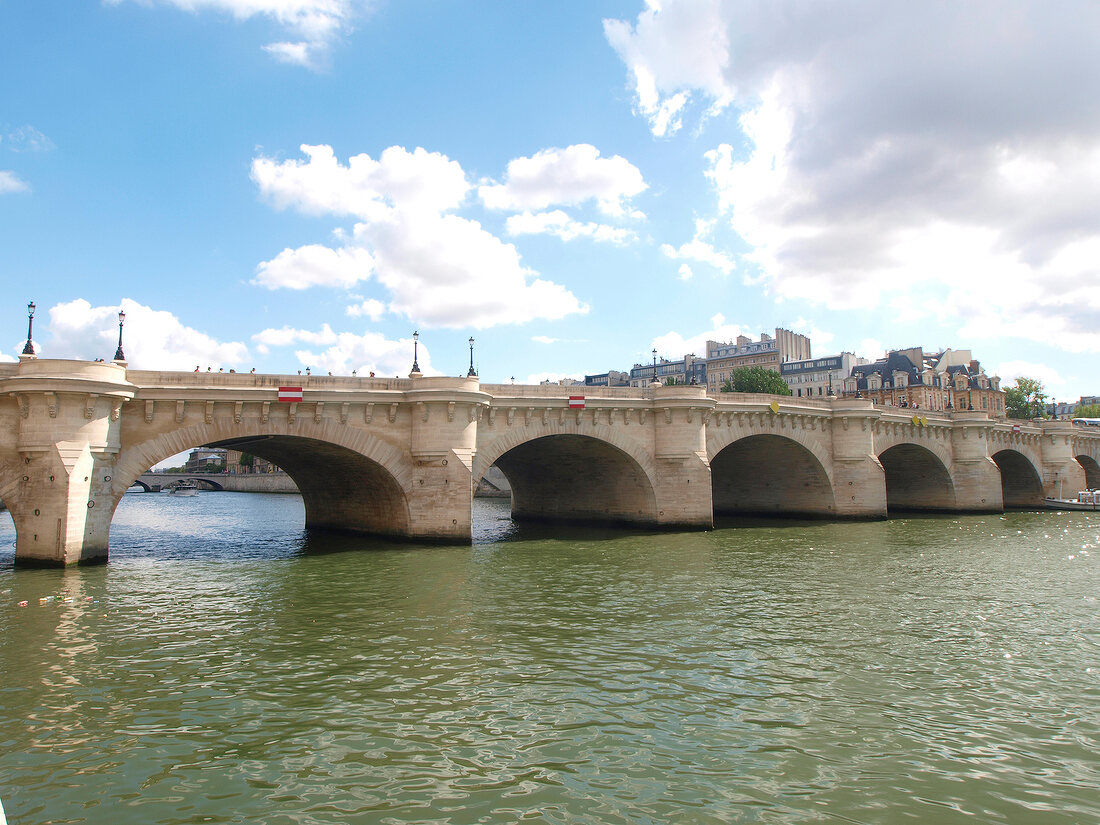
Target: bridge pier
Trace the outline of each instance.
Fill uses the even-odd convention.
[[[1071,423],[1062,421],[1044,423],[1041,439],[1041,451],[1043,466],[1044,496],[1055,498],[1075,498],[1078,492],[1087,489],[1087,475],[1083,466],[1077,461],[1073,444],[1074,428]]]
[[[10,509],[16,529],[16,560],[18,564],[53,566],[105,560],[114,502],[111,480],[120,442],[119,414],[123,402],[135,395],[122,365],[23,358],[18,367],[17,377],[0,382],[0,393],[7,392],[17,400],[19,412],[15,452],[6,459],[5,486],[0,494]]]
[[[675,385],[654,388],[654,436],[656,521],[658,525],[705,529],[713,527],[713,495],[710,466],[707,458],[706,423],[715,405],[713,399],[708,398],[704,387]]]
[[[831,432],[833,459],[833,491],[837,516],[851,518],[885,518],[887,514],[887,498],[885,470],[876,456],[874,441],[874,424],[880,415],[870,401],[859,399],[838,399],[832,403],[833,418]]]
[[[955,491],[955,509],[964,512],[1002,512],[1004,508],[1001,471],[991,456],[989,437],[991,423],[985,413],[976,412],[958,412],[952,434],[952,446],[953,460],[948,469]]]

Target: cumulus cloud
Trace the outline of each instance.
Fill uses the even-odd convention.
[[[319,331],[307,330],[288,327],[266,329],[253,336],[259,350],[267,354],[272,347],[288,347],[297,344],[312,345],[309,349],[295,349],[294,355],[303,368],[308,367],[319,374],[326,372],[347,375],[354,371],[363,378],[374,372],[379,376],[405,376],[410,371],[414,347],[412,338],[390,340],[380,333],[370,332],[360,334],[333,331],[326,323]],[[431,365],[430,349],[420,340],[417,349],[417,361],[422,373],[426,375],[440,374]]]
[[[193,370],[196,365],[203,367],[242,367],[249,357],[247,348],[242,342],[220,342],[197,330],[186,326],[171,312],[153,309],[130,299],[123,299],[121,306],[92,306],[84,298],[56,305],[49,310],[48,337],[42,348],[42,356],[91,360],[98,357],[110,360],[115,353],[118,341],[118,313],[121,308],[125,313],[123,348],[130,368],[162,370]]]
[[[12,172],[7,170],[0,170],[0,194],[12,193],[29,191],[29,186],[16,175]]]
[[[564,287],[541,278],[522,263],[518,250],[482,227],[481,223],[452,213],[461,206],[470,187],[460,165],[441,154],[390,146],[377,161],[362,153],[350,159],[347,165],[340,164],[329,146],[302,146],[307,161],[256,158],[251,173],[261,192],[280,208],[292,207],[308,213],[353,216],[359,219],[344,251],[313,246],[285,252],[260,266],[258,282],[273,287],[324,285],[347,287],[366,277],[372,267],[378,282],[390,291],[389,311],[403,314],[420,323],[448,327],[485,327],[540,318],[553,320],[589,309]]]
[[[1048,392],[1066,386],[1067,381],[1057,369],[1042,363],[1018,360],[1001,362],[990,374],[999,375],[1002,379],[1002,389],[1008,386],[1013,386],[1017,378],[1025,377],[1039,380],[1044,386]]]
[[[1032,0],[1001,6],[864,0],[836,3],[652,0],[634,22],[605,21],[605,34],[628,68],[638,108],[656,134],[673,132],[676,121],[699,109],[737,111],[737,126],[705,155],[706,175],[715,188],[720,210],[751,248],[748,262],[775,297],[811,298],[835,308],[874,306],[899,294],[938,302],[937,312],[963,318],[961,333],[984,337],[1011,334],[1045,342],[1055,332],[1058,346],[1074,351],[1100,352],[1100,229],[1095,220],[1100,208],[1100,65],[1094,58],[1100,6],[1076,0],[1054,6]]]
[[[294,249],[285,249],[272,260],[260,263],[257,267],[257,276],[252,283],[272,289],[285,288],[300,290],[315,286],[325,286],[349,288],[369,277],[373,268],[373,260],[367,250],[359,248],[332,249],[321,245],[312,244]]]
[[[658,357],[673,360],[681,358],[686,354],[693,354],[705,358],[707,341],[725,342],[734,341],[739,335],[746,334],[741,326],[727,323],[723,314],[719,313],[711,317],[711,326],[707,330],[686,335],[672,331],[653,339],[652,345],[657,351]]]
[[[373,322],[379,321],[386,311],[386,307],[382,302],[375,299],[367,299],[359,302],[358,304],[350,305],[346,308],[345,313],[350,317],[366,317]]]
[[[569,241],[579,238],[586,238],[597,241],[624,244],[636,238],[635,233],[629,229],[591,222],[577,221],[561,210],[537,213],[525,212],[510,216],[506,221],[506,230],[509,235],[516,236],[528,234],[549,234],[557,237],[564,241]]]
[[[588,144],[576,144],[563,149],[546,149],[530,157],[517,158],[508,163],[504,183],[479,186],[480,197],[488,208],[502,210],[541,210],[553,205],[572,205],[594,200],[602,211],[610,215],[623,215],[625,202],[648,188],[641,173],[631,162],[617,155],[604,159],[597,148]]]
[[[707,239],[714,229],[715,220],[696,219],[693,239],[677,248],[663,243],[660,249],[665,256],[674,260],[688,260],[706,264],[718,270],[724,275],[728,275],[736,266],[735,261],[729,256],[717,250]],[[685,276],[685,266],[680,267],[680,276],[683,281],[691,277],[692,272],[689,267]]]
[[[210,11],[228,14],[240,21],[256,17],[267,17],[301,39],[291,42],[277,42],[265,45],[264,49],[279,61],[315,68],[322,64],[333,42],[344,33],[350,31],[353,20],[367,4],[362,0],[138,0],[146,4],[164,5],[195,13]],[[105,0],[111,4],[117,5],[125,0]]]

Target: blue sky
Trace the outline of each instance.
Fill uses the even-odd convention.
[[[847,350],[873,358],[889,347],[970,348],[991,374],[1037,376],[1059,400],[1100,393],[1100,67],[1100,9],[1093,3],[750,2],[706,0],[466,3],[370,0],[0,0],[0,269],[6,286],[0,358],[12,361],[25,343],[27,300],[36,300],[35,339],[43,356],[88,359],[113,355],[119,306],[127,310],[125,353],[136,368],[408,373],[416,329],[425,373],[465,374],[471,336],[483,381],[534,381],[628,367],[651,357],[703,353],[703,341],[789,328],[812,336],[815,355]]]

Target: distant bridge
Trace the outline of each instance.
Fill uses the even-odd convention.
[[[213,491],[282,493],[299,493],[298,489],[289,475],[284,472],[235,474],[223,473],[158,473],[148,472],[138,477],[130,487],[139,486],[146,492],[153,492],[163,490],[184,480],[196,482],[199,487]]]
[[[716,513],[798,515],[832,518],[879,518],[904,510],[999,512],[1007,507],[1040,507],[1044,496],[1100,485],[1100,435],[1062,422],[1016,425],[991,420],[982,412],[927,413],[877,408],[863,399],[811,399],[735,394],[707,397],[704,387],[594,388],[481,384],[477,378],[420,377],[405,379],[136,371],[122,364],[24,358],[17,364],[0,364],[0,497],[9,505],[17,534],[16,560],[22,563],[61,564],[106,559],[113,511],[128,488],[159,462],[200,444],[241,449],[282,466],[303,494],[307,528],[330,528],[430,541],[470,542],[472,490],[494,464],[511,484],[514,518],[622,523],[659,528],[709,528]],[[302,401],[279,402],[279,386],[302,386]]]

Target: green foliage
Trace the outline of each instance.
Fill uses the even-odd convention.
[[[684,381],[680,380],[673,376],[670,376],[665,379],[664,384],[666,386],[684,385]]]
[[[239,461],[239,465],[243,467],[250,467],[254,466],[254,458],[252,454],[246,453],[241,453]]]
[[[1100,418],[1100,405],[1083,405],[1076,407],[1072,417],[1077,418]]]
[[[732,371],[730,378],[726,380],[721,388],[721,392],[760,393],[790,396],[792,392],[778,372],[758,366],[738,368]]]
[[[1029,420],[1035,418],[1046,418],[1045,405],[1047,397],[1041,382],[1035,379],[1024,377],[1018,377],[1015,386],[1005,388],[1005,403],[1007,417],[1012,419]]]

